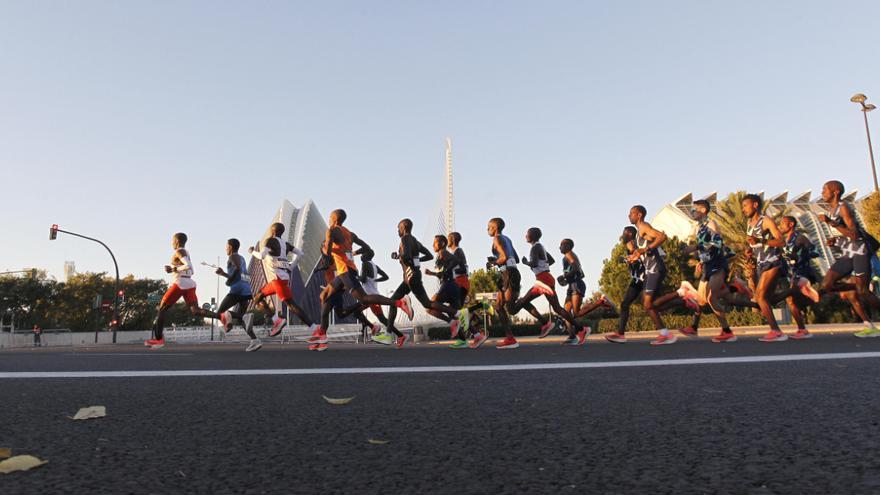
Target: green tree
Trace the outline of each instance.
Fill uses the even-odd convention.
[[[475,299],[475,294],[480,293],[494,293],[498,291],[498,286],[501,280],[501,274],[496,270],[477,269],[469,274],[469,278],[471,286],[468,297],[468,304],[472,304]]]
[[[880,194],[875,192],[864,198],[859,205],[859,212],[864,223],[863,227],[876,238],[880,238]]]

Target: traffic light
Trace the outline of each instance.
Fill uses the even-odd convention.
[[[123,303],[124,299],[124,290],[119,290],[118,293],[118,301],[121,305]]]
[[[58,226],[57,224],[53,224],[50,228],[49,238],[50,240],[54,240],[57,238]]]

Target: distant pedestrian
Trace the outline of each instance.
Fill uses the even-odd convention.
[[[34,344],[32,344],[36,347],[40,347],[41,345],[41,339],[42,329],[38,326],[40,325],[34,325],[33,329],[34,337]]]

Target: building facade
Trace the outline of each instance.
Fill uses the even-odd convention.
[[[767,199],[763,192],[758,193],[764,200],[766,213],[771,216],[782,215],[793,215],[798,221],[798,227],[816,246],[820,256],[816,261],[822,276],[833,263],[838,253],[826,243],[828,238],[837,235],[829,226],[819,220],[819,215],[828,212],[827,204],[819,197],[813,198],[810,190],[789,198],[788,190]],[[662,207],[650,222],[653,227],[664,232],[670,237],[677,237],[682,240],[687,240],[691,235],[695,223],[690,216],[690,210],[695,199],[705,199],[713,206],[713,213],[718,194],[714,192],[701,198],[694,198],[692,193],[685,194],[674,201]],[[860,223],[862,223],[859,206],[863,198],[858,198],[858,190],[845,195],[843,199],[852,205]]]

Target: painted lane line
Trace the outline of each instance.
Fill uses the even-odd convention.
[[[751,356],[747,357],[674,359],[633,361],[545,363],[537,364],[479,365],[443,366],[389,367],[262,369],[173,370],[123,371],[62,371],[40,372],[0,372],[0,379],[79,378],[126,378],[149,377],[202,377],[247,376],[310,375],[371,374],[406,373],[435,373],[489,371],[522,371],[608,368],[730,364],[834,360],[853,359],[880,358],[880,352],[859,352],[855,353],[835,353],[788,355]]]

